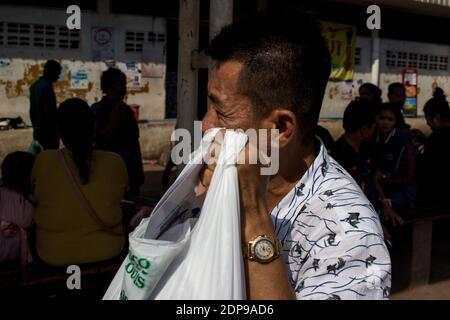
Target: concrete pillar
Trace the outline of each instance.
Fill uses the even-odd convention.
[[[192,139],[193,140],[194,121],[197,120],[198,86],[198,70],[192,67],[192,58],[194,54],[198,49],[199,37],[199,26],[200,0],[180,0],[179,5],[179,36],[178,69],[177,94],[177,127],[186,129],[190,131]]]
[[[209,36],[210,40],[226,25],[231,24],[233,20],[233,0],[210,0],[210,8],[209,31]]]
[[[220,31],[223,27],[233,22],[233,0],[210,0],[210,5],[209,28],[209,40],[211,41]],[[212,61],[208,61],[209,69],[208,73],[210,77],[211,74],[213,65],[212,66]]]
[[[210,0],[209,30],[209,41],[211,41],[220,31],[223,27],[233,22],[233,0]],[[213,67],[212,61],[209,58],[208,65],[208,75],[210,78]]]
[[[111,12],[111,0],[97,0],[97,12],[100,14],[105,15],[109,15]]]
[[[375,84],[375,85],[379,86],[380,66],[380,44],[379,31],[375,29],[376,30],[372,30],[372,60],[371,75],[371,83]]]

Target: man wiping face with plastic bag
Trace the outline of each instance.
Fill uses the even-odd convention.
[[[260,15],[225,27],[212,41],[209,53],[215,64],[208,86],[210,103],[201,128],[206,132],[200,146],[192,155],[190,161],[175,182],[163,196],[149,218],[143,220],[130,237],[129,253],[105,294],[104,299],[296,299],[388,299],[390,289],[390,260],[377,214],[350,175],[329,156],[321,141],[313,135],[330,71],[330,57],[316,20],[304,12],[291,11],[283,14]],[[237,131],[267,133],[254,139]]]
[[[377,214],[350,175],[328,155],[322,143],[313,133],[319,117],[322,101],[330,72],[330,56],[316,20],[307,13],[298,11],[283,13],[262,14],[233,24],[225,28],[214,38],[208,51],[215,65],[208,87],[210,103],[202,124],[203,131],[213,128],[240,129],[278,129],[279,171],[271,176],[261,175],[261,165],[238,164],[241,227],[247,299],[388,299],[391,282],[391,265]],[[197,192],[207,191],[215,167],[208,164],[201,174],[201,182]],[[216,139],[216,150],[220,150],[221,139]]]

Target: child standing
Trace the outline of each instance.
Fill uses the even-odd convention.
[[[3,182],[0,188],[0,263],[3,262],[21,261],[22,265],[32,261],[28,246],[26,229],[30,227],[32,222],[34,206],[30,198],[31,190],[31,173],[34,162],[34,158],[32,154],[25,152],[15,152],[8,155],[4,160],[1,167],[2,178]]]

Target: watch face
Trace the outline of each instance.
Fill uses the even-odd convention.
[[[262,239],[255,244],[254,251],[255,254],[258,259],[265,260],[272,258],[274,254],[274,249],[273,244],[269,241],[270,240]]]

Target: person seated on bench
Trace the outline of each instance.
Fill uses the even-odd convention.
[[[386,204],[397,212],[410,209],[415,206],[416,194],[415,169],[415,150],[410,138],[403,130],[399,129],[395,106],[389,103],[384,103],[381,108],[381,112],[377,117],[377,127],[370,151],[373,155],[374,165],[377,171],[375,179],[381,186],[386,198],[382,201]]]
[[[355,100],[350,103],[345,110],[343,120],[344,134],[336,141],[334,150],[332,154],[333,158],[350,174],[360,187],[377,212],[383,213],[384,219],[382,225],[385,239],[389,241],[390,235],[384,225],[387,222],[397,223],[395,222],[404,223],[399,215],[393,210],[385,206],[383,202],[384,194],[374,180],[374,174],[373,162],[363,148],[373,137],[375,126],[375,105],[369,101],[363,100]]]
[[[35,215],[36,229],[36,247],[38,256],[44,263],[55,266],[89,263],[107,260],[119,256],[124,246],[125,240],[122,223],[121,200],[128,187],[128,179],[126,165],[119,155],[111,152],[94,150],[95,122],[94,116],[87,103],[80,99],[69,99],[61,104],[57,112],[57,122],[59,134],[66,149],[44,151],[38,155],[32,175],[37,206]]]
[[[0,188],[0,263],[21,261],[23,265],[31,261],[27,240],[27,229],[31,226],[32,222],[34,208],[31,196],[31,186],[30,179],[34,161],[34,156],[27,152],[14,152],[6,156],[1,166],[1,170],[3,182]]]
[[[374,185],[371,165],[371,161],[364,152],[361,152],[361,147],[372,139],[375,127],[375,107],[371,102],[364,100],[356,100],[351,102],[344,111],[343,122],[344,134],[336,141],[332,156],[355,180],[374,207],[378,211],[378,196]]]
[[[450,161],[450,109],[445,97],[438,89],[435,97],[427,101],[424,107],[424,112],[427,123],[433,132],[425,142],[424,152],[419,162],[417,170],[418,180],[418,202],[420,206],[429,207],[442,206],[447,205],[447,198],[450,194],[450,171],[448,168]]]

